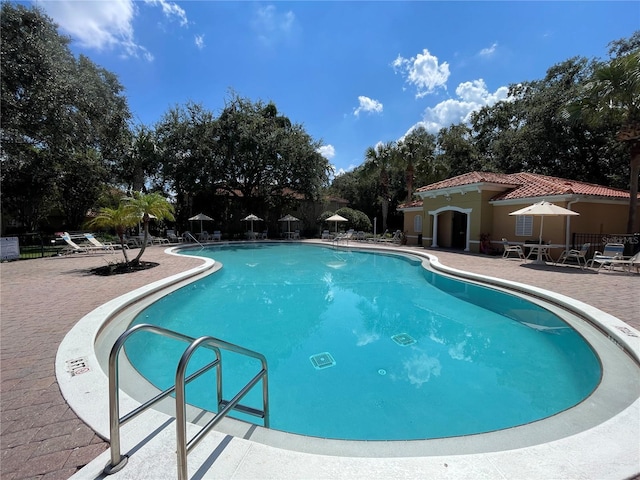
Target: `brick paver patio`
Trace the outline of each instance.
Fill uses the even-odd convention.
[[[33,479],[66,479],[108,447],[107,443],[79,420],[63,399],[56,382],[54,362],[58,346],[65,335],[82,316],[109,300],[139,287],[198,265],[198,259],[165,255],[163,247],[150,247],[144,255],[143,260],[160,262],[159,266],[147,271],[108,277],[98,277],[87,272],[91,268],[122,259],[120,254],[72,256],[4,263],[0,266],[0,365],[1,369],[0,412],[0,477],[4,480]],[[433,250],[443,264],[456,268],[538,286],[575,298],[607,312],[640,329],[640,274],[629,275],[619,272],[603,272],[583,271],[575,267],[540,267],[500,258]]]

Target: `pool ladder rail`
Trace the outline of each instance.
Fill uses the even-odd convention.
[[[263,418],[264,428],[269,428],[268,372],[266,358],[261,354],[210,336],[195,338],[157,326],[148,324],[139,324],[121,334],[111,349],[108,362],[109,390],[110,462],[103,471],[107,475],[116,473],[126,466],[128,457],[120,452],[120,427],[124,424],[171,394],[175,391],[177,457],[177,479],[182,480],[188,479],[187,455],[206,435],[214,427],[233,409],[243,413]],[[119,408],[119,390],[118,359],[119,353],[127,339],[140,330],[183,341],[189,344],[182,355],[176,369],[175,384],[120,418]],[[219,412],[189,440],[187,440],[186,417],[186,397],[185,390],[186,384],[215,367],[216,369],[216,400]],[[255,358],[261,362],[261,370],[230,400],[223,400],[222,365],[221,349]],[[202,347],[214,351],[216,359],[189,375],[185,375],[190,358],[197,349]],[[260,381],[262,380],[263,410],[257,409],[239,404],[240,400]]]

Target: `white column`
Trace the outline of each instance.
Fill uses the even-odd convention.
[[[466,235],[465,250],[464,248],[465,253],[470,251],[470,219],[470,213],[467,213],[466,216],[467,220]]]
[[[438,231],[438,220],[439,214],[435,214],[433,215],[434,219],[433,223],[432,242],[431,247],[437,248],[438,247],[437,243]]]

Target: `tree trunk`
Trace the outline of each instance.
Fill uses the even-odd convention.
[[[635,141],[631,146],[630,177],[630,192],[629,213],[627,227],[627,233],[638,233],[640,229],[639,230],[636,226],[638,195],[640,172],[640,141]]]

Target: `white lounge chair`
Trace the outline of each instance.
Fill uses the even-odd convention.
[[[616,259],[610,260],[609,265],[610,269],[612,270],[619,266],[631,273],[631,269],[635,267],[636,273],[640,273],[640,251],[634,255],[630,257],[624,257]]]
[[[524,261],[525,259],[524,251],[520,245],[511,245],[506,238],[502,238],[503,246],[504,249],[503,254],[503,258],[509,258],[512,253],[515,253],[520,259]]]
[[[70,233],[65,232],[60,236],[68,245],[60,252],[62,255],[66,255],[76,253],[87,253],[93,251],[105,251],[103,247],[97,247],[93,245],[89,244],[77,245],[71,238]]]
[[[612,260],[623,260],[624,244],[618,243],[607,243],[602,252],[598,251],[595,252],[593,257],[586,263],[586,266],[594,267],[597,262],[598,265],[598,271],[604,266],[609,266]]]
[[[105,250],[113,250],[117,248],[122,248],[122,245],[113,243],[112,242],[104,243],[100,242],[93,234],[89,233],[85,233],[84,236],[92,245]],[[125,248],[128,248],[128,245],[125,244]]]
[[[592,243],[585,243],[579,250],[577,249],[564,250],[560,255],[558,259],[554,264],[560,263],[565,264],[566,259],[575,259],[582,270],[586,266],[587,262],[586,256]],[[582,262],[584,261],[584,267]]]
[[[184,239],[180,236],[176,235],[175,230],[167,230],[166,232],[166,236],[170,243],[182,243]]]
[[[354,234],[354,230],[350,229],[345,233],[339,234],[334,237],[333,240],[334,243],[337,243],[341,241],[345,241],[347,242],[352,239]]]

